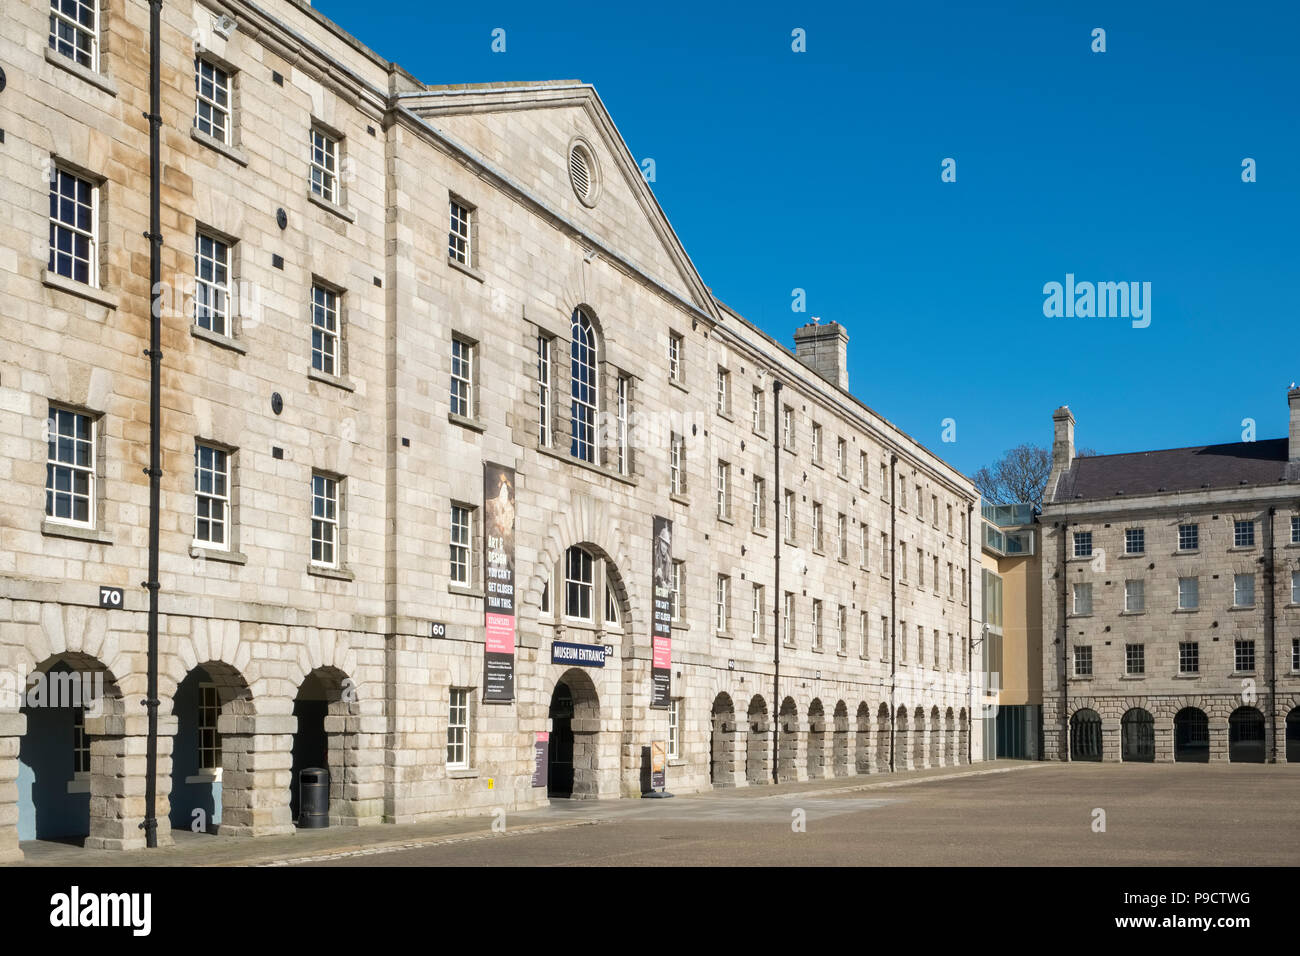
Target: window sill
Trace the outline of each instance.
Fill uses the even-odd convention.
[[[766,529],[761,527],[754,527],[756,528],[751,528],[751,532],[754,534],[764,538],[768,537],[768,533]]]
[[[689,394],[690,392],[689,388],[678,379],[669,378],[669,384],[678,389],[684,393]]]
[[[1146,613],[1144,609],[1142,610],[1127,610],[1119,612],[1119,616],[1124,617],[1142,616]]]
[[[1177,550],[1171,554],[1176,557],[1183,556],[1197,556],[1201,553],[1199,549],[1195,549],[1191,550]]]
[[[1084,613],[1078,613],[1072,612],[1066,615],[1068,620],[1081,619],[1085,619],[1093,617],[1092,612]]]
[[[89,285],[85,283],[78,282],[46,269],[42,273],[42,282],[46,287],[87,300],[114,310],[118,309],[119,297],[115,294]]]
[[[242,354],[246,354],[246,347],[232,337],[206,329],[196,325],[191,325],[190,330],[192,336],[223,348]]]
[[[1126,681],[1142,681],[1146,679],[1146,675],[1126,675],[1128,674],[1119,676],[1119,680]]]
[[[484,597],[484,592],[480,589],[473,587],[450,584],[448,586],[448,592],[455,595],[463,596],[480,599]],[[566,626],[571,626],[578,625],[583,622],[566,621]]]
[[[1235,546],[1227,548],[1227,553],[1240,553],[1253,552],[1259,549],[1255,545],[1250,545],[1246,546]]]
[[[447,768],[447,779],[473,779],[479,777],[480,773],[479,769],[467,768]]]
[[[691,629],[691,626],[689,622],[681,621],[675,621],[670,623],[670,630],[676,630],[687,631]]]
[[[731,635],[724,630],[715,630],[714,636],[717,638],[731,640]]]
[[[78,77],[89,84],[114,97],[118,95],[116,83],[112,77],[92,70],[51,49],[47,45],[44,49],[46,63],[50,63]]]
[[[1228,613],[1247,611],[1253,611],[1257,610],[1257,606],[1252,604],[1253,605],[1234,605],[1230,606],[1226,609]]]
[[[614,470],[603,467],[557,451],[551,447],[539,444],[535,446],[538,453],[600,475],[627,485],[635,487],[637,483],[631,476],[623,475]]]
[[[307,376],[309,380],[316,381],[349,392],[355,392],[355,385],[348,379],[326,373],[322,371],[314,369],[308,369]]]
[[[688,760],[679,756],[674,757],[669,757],[667,762],[669,767],[683,767],[688,765]]]
[[[335,568],[318,565],[308,564],[307,573],[314,576],[330,579],[350,582],[355,579],[355,575],[349,570],[345,568]]]
[[[730,526],[734,526],[734,521],[730,517],[722,515],[717,516],[717,522]]]
[[[1094,675],[1073,675],[1069,680],[1076,682],[1089,682],[1094,679]]]
[[[734,418],[730,412],[718,409],[717,413],[719,417],[728,422],[734,422]]]
[[[690,506],[690,502],[687,496],[680,494],[670,494],[670,500],[678,504],[688,507]]]
[[[189,555],[193,558],[208,560],[240,565],[246,564],[248,559],[245,554],[235,551],[208,548],[192,544],[189,550]]]
[[[1179,673],[1173,676],[1175,680],[1198,680],[1202,676],[1198,673]]]
[[[481,433],[485,432],[486,426],[482,423],[472,418],[452,412],[448,412],[448,421],[453,424],[474,432]]]
[[[1229,676],[1232,678],[1253,678],[1257,676],[1258,671],[1253,669],[1244,671],[1236,670],[1232,671]]]
[[[310,202],[349,223],[355,223],[355,215],[345,207],[316,194],[309,189],[307,197]]]
[[[105,545],[113,545],[112,536],[106,531],[90,527],[67,524],[56,521],[46,519],[42,521],[41,530],[42,535],[78,540]]]
[[[206,147],[225,156],[241,166],[246,167],[248,163],[247,155],[239,147],[225,143],[213,136],[200,130],[194,126],[190,126],[190,135],[193,140]]]
[[[1200,608],[1177,608],[1173,609],[1172,613],[1177,614],[1190,614],[1199,612]]]
[[[218,782],[222,779],[221,770],[217,769],[218,770],[202,771],[196,774],[187,776],[184,780],[185,784],[209,784]]]
[[[1146,552],[1130,553],[1125,553],[1120,555],[1119,560],[1132,559],[1145,559],[1149,556]]]
[[[447,264],[454,269],[463,273],[481,283],[485,282],[485,276],[481,271],[469,265],[462,263],[448,254],[447,260]]]

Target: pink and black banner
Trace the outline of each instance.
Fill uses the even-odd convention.
[[[665,709],[670,706],[672,594],[673,577],[672,546],[672,521],[656,515],[653,519],[653,606],[651,636],[652,648],[652,708]]]
[[[485,631],[486,635],[484,683],[484,702],[509,702],[514,700],[514,669],[516,638],[515,569],[515,470],[505,466],[485,462],[484,477]]]

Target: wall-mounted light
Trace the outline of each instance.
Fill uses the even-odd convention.
[[[237,20],[232,16],[228,14],[224,14],[213,22],[213,30],[224,39],[228,39],[237,27]]]

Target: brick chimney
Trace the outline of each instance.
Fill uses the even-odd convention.
[[[1074,437],[1075,419],[1067,406],[1061,406],[1053,412],[1054,433],[1051,470],[1044,493],[1044,505],[1054,500],[1059,479],[1070,469],[1075,457],[1075,446]]]
[[[796,356],[799,361],[827,381],[847,391],[849,386],[847,367],[847,349],[848,335],[842,326],[834,322],[821,324],[815,316],[812,322],[795,330],[794,335]]]
[[[1293,385],[1288,392],[1289,414],[1289,434],[1288,457],[1291,463],[1300,463],[1300,389]]]

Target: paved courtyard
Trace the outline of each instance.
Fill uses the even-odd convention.
[[[486,817],[450,818],[413,826],[301,831],[291,836],[253,840],[179,834],[172,849],[116,853],[43,843],[24,844],[29,865],[163,865],[476,866],[545,865],[834,865],[915,866],[938,865],[1300,865],[1300,766],[1001,763],[686,795],[664,800],[566,801],[496,821]]]

